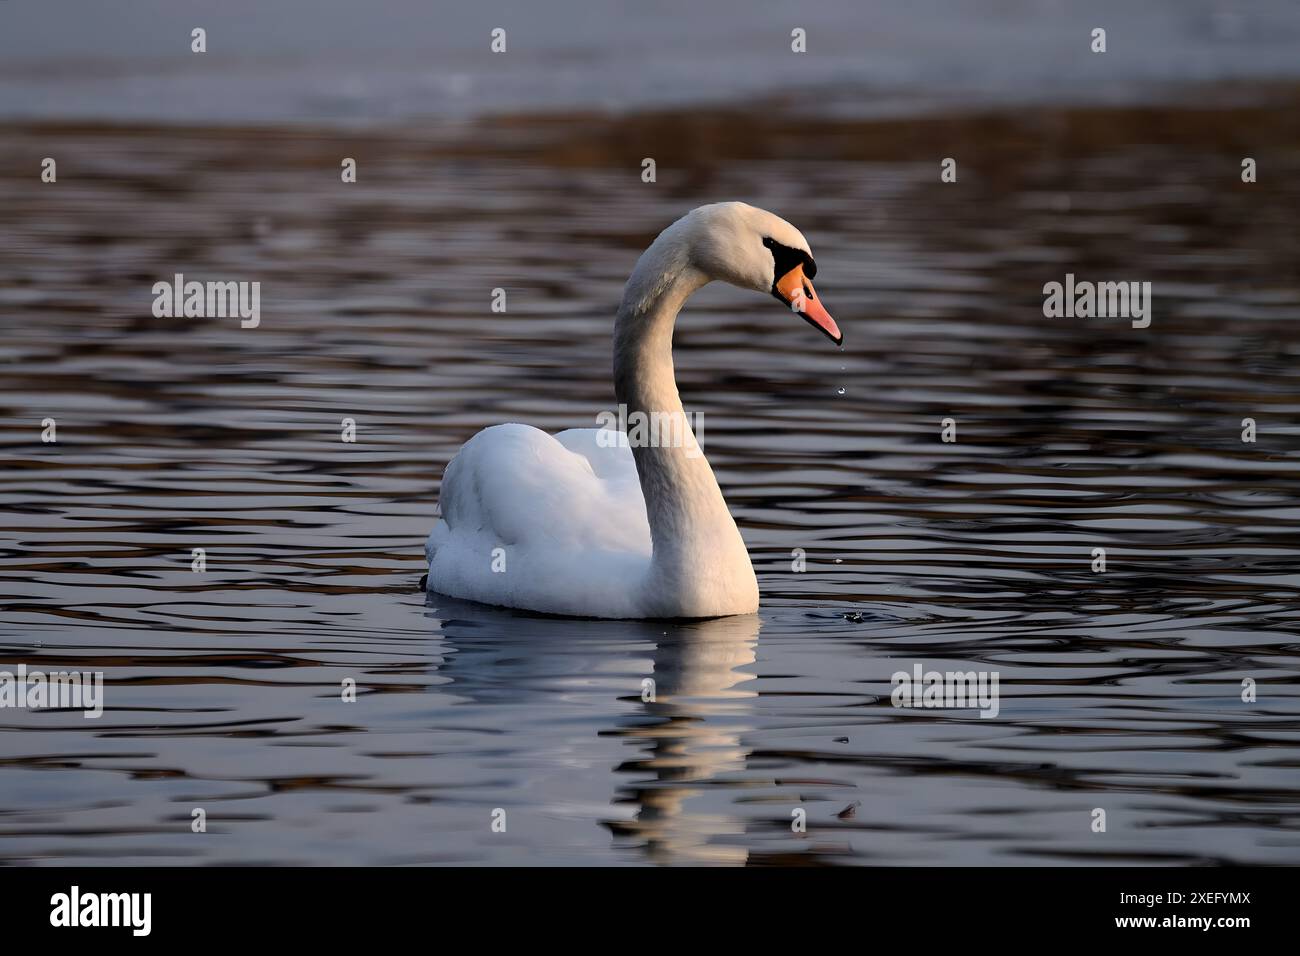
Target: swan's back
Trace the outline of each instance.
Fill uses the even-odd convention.
[[[651,538],[634,459],[620,433],[595,429],[573,429],[551,436],[531,426],[511,423],[486,428],[469,440],[447,466],[440,494],[441,518],[428,538],[429,591],[481,602],[577,616],[636,616],[637,589],[628,585],[642,580],[650,564]]]

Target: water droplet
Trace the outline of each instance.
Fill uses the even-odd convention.
[[[838,395],[842,395],[846,394],[846,388],[844,387],[839,387],[837,391]]]

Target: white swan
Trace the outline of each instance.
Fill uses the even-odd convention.
[[[614,330],[614,384],[630,432],[575,428],[552,436],[522,423],[492,426],[471,437],[447,466],[440,490],[441,517],[427,540],[428,591],[482,603],[569,616],[613,618],[701,618],[753,613],[760,604],[757,583],[745,546],[708,463],[699,450],[682,407],[674,377],[672,335],[676,316],[688,296],[714,279],[776,296],[839,344],[842,334],[810,286],[816,270],[806,239],[793,226],[773,214],[740,202],[700,206],[664,230],[641,256],[625,288]],[[637,428],[658,421],[659,429]]]

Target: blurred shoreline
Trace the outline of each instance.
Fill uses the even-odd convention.
[[[57,4],[6,4],[0,26],[0,121],[94,118],[106,121],[239,126],[250,122],[360,128],[517,115],[561,115],[585,112],[629,116],[651,111],[709,111],[784,98],[797,118],[813,115],[851,119],[1044,107],[1165,105],[1209,90],[1300,81],[1300,6],[1290,0],[1182,0],[1136,4],[1127,0],[883,0],[814,0],[798,6],[742,0],[661,0],[645,5],[604,4],[583,0],[490,0],[468,7],[429,4],[426,0],[373,0],[359,7],[345,0],[228,0],[219,5],[182,0],[141,0],[105,6],[100,0],[65,0]],[[193,51],[194,29],[204,30],[203,52]],[[1096,50],[1096,30],[1105,30],[1105,52]]]
[[[1190,89],[1171,102],[1122,105],[1044,105],[929,111],[898,117],[844,117],[799,111],[797,100],[769,97],[725,105],[646,109],[631,113],[590,110],[498,114],[469,119],[403,121],[361,128],[329,124],[185,123],[102,120],[0,120],[0,156],[27,160],[39,140],[74,138],[242,143],[261,148],[282,147],[275,161],[311,165],[343,155],[340,150],[386,158],[400,152],[410,159],[500,157],[562,167],[635,165],[652,156],[659,166],[708,171],[734,159],[886,162],[919,161],[960,154],[963,163],[993,169],[1028,153],[1081,157],[1120,146],[1186,146],[1245,156],[1270,147],[1290,155],[1300,151],[1300,82],[1258,84],[1220,83]],[[26,179],[31,171],[20,162],[0,178]],[[230,155],[225,160],[255,167],[259,159]],[[1257,186],[1269,189],[1267,176]]]

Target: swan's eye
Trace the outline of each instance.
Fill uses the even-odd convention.
[[[778,279],[786,274],[794,267],[802,265],[804,275],[810,279],[815,278],[817,270],[815,262],[807,252],[787,246],[770,237],[764,237],[762,244],[772,252],[774,263],[774,275]]]

